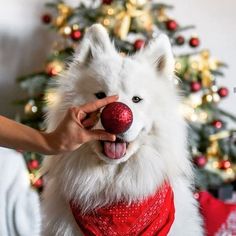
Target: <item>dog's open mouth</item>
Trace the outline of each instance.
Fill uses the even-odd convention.
[[[123,157],[126,153],[127,147],[128,147],[128,143],[121,139],[117,138],[115,142],[105,141],[102,142],[103,152],[103,154],[107,157],[111,159],[119,159]]]

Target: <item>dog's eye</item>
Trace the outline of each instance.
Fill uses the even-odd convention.
[[[137,96],[133,96],[132,101],[135,103],[139,103],[142,99],[143,101],[143,99]]]
[[[95,93],[96,98],[101,99],[102,99],[106,97],[106,94],[103,92],[99,92]]]

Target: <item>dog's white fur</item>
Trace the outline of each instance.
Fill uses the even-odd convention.
[[[192,169],[186,149],[186,135],[185,124],[179,111],[179,99],[173,82],[174,60],[169,41],[166,35],[161,35],[145,48],[135,55],[128,57],[123,57],[118,54],[111,43],[105,29],[99,25],[94,25],[88,29],[83,40],[75,54],[74,61],[61,77],[57,91],[57,100],[52,106],[47,116],[48,130],[53,130],[62,118],[69,107],[75,105],[80,105],[95,99],[94,94],[102,90],[108,95],[119,94],[119,100],[132,108],[134,120],[131,128],[119,137],[130,143],[125,156],[117,160],[111,160],[102,154],[100,142],[96,141],[82,145],[79,149],[68,155],[49,157],[44,164],[44,170],[48,172],[46,187],[43,196],[43,211],[44,215],[43,230],[43,235],[82,235],[73,217],[69,207],[69,202],[72,198],[79,203],[85,212],[97,207],[113,203],[124,197],[128,202],[146,197],[154,193],[164,180],[168,180],[173,188],[176,213],[174,222],[169,235],[180,236],[196,236],[202,235],[201,219],[198,212],[197,205],[191,190],[192,176]],[[143,100],[139,103],[132,103],[132,96],[140,96]],[[100,121],[95,128],[102,128]]]

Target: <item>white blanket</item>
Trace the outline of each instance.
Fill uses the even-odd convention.
[[[39,198],[37,194],[30,186],[27,169],[21,154],[15,151],[3,148],[0,148],[0,236],[35,236],[39,235],[40,219]]]

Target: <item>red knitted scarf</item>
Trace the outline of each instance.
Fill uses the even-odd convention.
[[[140,202],[135,202],[129,205],[126,203],[122,202],[106,207],[99,208],[88,214],[81,214],[80,207],[71,201],[71,210],[78,225],[84,234],[86,236],[102,236],[106,235],[113,236],[135,236],[139,235],[146,236],[151,236],[155,235],[162,236],[166,236],[168,233],[174,220],[174,216],[175,212],[173,191],[169,185],[164,184],[154,195]]]

